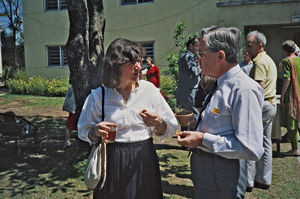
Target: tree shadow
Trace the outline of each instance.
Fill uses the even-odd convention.
[[[62,149],[65,138],[65,129],[66,117],[55,117],[37,115],[26,118],[34,123],[38,128],[38,136],[40,141],[37,147],[31,138],[25,139],[20,143],[22,152],[18,154],[15,149],[13,140],[0,139],[0,183],[6,183],[0,187],[0,194],[9,194],[9,197],[21,197],[30,194],[40,194],[35,186],[45,186],[53,194],[60,192],[64,194],[71,190],[76,190],[83,197],[91,197],[92,191],[85,189],[85,186],[79,186],[73,183],[68,180],[76,178],[76,181],[83,181],[85,165],[89,152],[90,147],[88,143],[78,140],[76,134],[72,134],[72,146],[65,150]],[[184,180],[191,179],[187,165],[168,165],[168,161],[175,161],[179,158],[172,152],[182,151],[182,147],[165,144],[155,144],[156,150],[167,150],[168,153],[159,156],[159,160],[163,169],[161,173],[163,179],[167,178],[170,175],[174,175],[180,180]],[[162,181],[164,193],[172,195],[176,195],[188,198],[192,198],[193,187],[181,183],[173,184],[166,180]]]
[[[34,145],[32,139],[25,139],[20,143],[21,147],[21,153],[19,154],[15,151],[14,143],[10,140],[5,139],[0,141],[1,142],[0,155],[1,162],[0,167],[0,182],[5,179],[6,187],[0,187],[0,195],[6,191],[9,186],[10,197],[14,197],[35,192],[37,192],[33,190],[35,186],[45,186],[50,188],[52,193],[60,191],[65,194],[70,189],[77,188],[73,184],[66,181],[70,178],[82,178],[84,173],[79,169],[75,165],[79,162],[86,160],[89,151],[89,147],[88,143],[84,144],[75,138],[74,134],[72,138],[73,142],[71,147],[66,150],[62,150],[63,144],[65,137],[65,126],[66,118],[56,117],[46,117],[37,115],[33,117],[34,123],[39,127],[38,134],[40,142],[38,147]],[[91,191],[86,190],[86,194]]]
[[[179,155],[175,152],[174,154],[174,150],[185,151],[187,152],[184,156],[189,153],[188,152],[188,151],[180,146],[169,145],[163,144],[156,144],[155,146],[156,150],[171,150],[165,154],[161,154],[159,157],[160,166],[162,169],[161,168],[161,173],[162,179],[165,179],[169,177],[167,176],[174,176],[178,179],[179,183],[173,182],[172,185],[169,181],[163,180],[162,181],[162,182],[164,193],[172,195],[176,195],[187,198],[192,198],[193,192],[193,186],[182,184],[183,181],[191,179],[190,169],[189,165],[189,161],[182,163],[178,156]],[[178,162],[178,164],[172,165],[168,164],[171,162]],[[189,158],[186,155],[187,159]]]

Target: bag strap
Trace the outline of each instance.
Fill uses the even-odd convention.
[[[105,90],[103,86],[101,86],[102,90],[102,121],[104,121],[104,115],[105,117],[104,108],[104,100],[105,94]]]
[[[102,92],[102,121],[104,121],[105,114],[104,111],[105,113],[104,108],[104,104],[105,94],[105,90],[103,86],[101,86]],[[100,145],[99,144],[103,143],[102,142],[102,138],[100,137],[98,141],[95,145],[96,147]]]

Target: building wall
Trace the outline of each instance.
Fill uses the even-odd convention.
[[[67,41],[68,37],[68,31],[69,23],[67,10],[57,11],[45,11],[44,6],[44,0],[23,0],[24,36],[25,60],[26,72],[26,76],[29,77],[37,75],[50,78],[57,77],[63,77],[69,75],[69,71],[68,67],[47,67],[46,45],[65,45]]]
[[[155,64],[162,67],[167,65],[167,55],[176,50],[173,41],[173,33],[176,24],[182,21],[186,24],[187,28],[186,33],[193,33],[211,25],[226,26],[235,26],[242,30],[244,33],[252,28],[258,28],[267,35],[268,43],[266,49],[278,63],[282,57],[280,46],[281,42],[292,35],[291,31],[295,32],[299,31],[300,24],[291,22],[291,15],[300,15],[300,2],[274,3],[249,5],[229,6],[217,6],[217,0],[156,0],[152,3],[148,3],[136,5],[120,5],[120,0],[103,0],[104,4],[104,12],[106,16],[105,40],[104,45],[106,49],[110,42],[117,38],[121,37],[137,41],[155,41],[154,48]],[[52,77],[62,75],[68,75],[68,68],[46,68],[46,54],[45,45],[64,45],[67,41],[69,25],[67,11],[44,11],[44,2],[41,0],[33,0],[29,1],[23,1],[24,17],[25,54],[26,72],[29,77],[37,73],[43,76]],[[295,26],[295,29],[287,28],[279,28],[283,26]]]

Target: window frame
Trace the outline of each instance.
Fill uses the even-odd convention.
[[[139,44],[144,48],[145,52],[145,54],[143,64],[144,65],[145,60],[147,57],[151,57],[153,61],[153,65],[155,62],[155,41],[138,41]],[[152,45],[151,48],[153,50],[149,51],[152,52],[152,55],[147,55],[147,48],[145,48],[145,45],[150,45],[148,44]]]
[[[66,0],[60,0],[55,0],[57,4],[57,9],[49,9],[47,8],[47,4],[49,0],[44,0],[44,10],[47,11],[55,11],[66,10],[67,8],[66,4]],[[62,2],[64,1],[65,3],[65,7],[61,6],[63,5]]]
[[[120,0],[120,5],[123,6],[137,5],[144,4],[153,4],[154,2],[154,0],[151,0],[147,2],[138,2],[141,0],[135,0],[135,3],[124,3],[124,0]]]
[[[68,61],[67,60],[66,54],[64,58],[64,53],[64,51],[63,53],[65,46],[63,45],[46,45],[46,67],[49,68],[64,68],[68,67],[68,63],[65,63],[64,60]],[[59,47],[59,63],[60,61],[59,65],[50,65],[49,54],[49,47],[51,48],[55,47]]]

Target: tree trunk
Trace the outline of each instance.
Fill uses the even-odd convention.
[[[14,56],[14,67],[16,68],[18,66],[17,61],[17,52],[16,37],[16,31],[17,30],[13,29],[13,42]]]
[[[104,58],[104,52],[103,43],[104,39],[105,19],[103,11],[103,4],[102,0],[80,0],[66,0],[69,16],[70,25],[69,32],[69,37],[66,45],[68,62],[70,73],[70,82],[72,85],[75,97],[76,107],[76,113],[80,113],[84,102],[91,90],[98,87],[102,84],[102,69]]]

